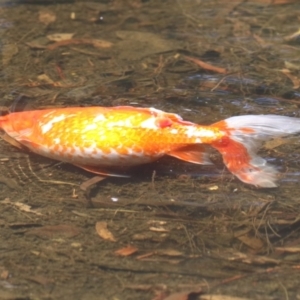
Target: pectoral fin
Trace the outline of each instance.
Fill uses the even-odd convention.
[[[74,165],[89,172],[96,174],[105,176],[118,177],[124,177],[126,178],[131,177],[125,174],[121,174],[113,173],[105,168],[104,166],[104,168],[100,166],[90,166],[78,165]]]
[[[20,149],[24,149],[25,147],[20,143],[16,140],[7,134],[5,133],[4,133],[0,135],[1,138],[12,145]]]

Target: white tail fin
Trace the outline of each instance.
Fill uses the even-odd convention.
[[[278,178],[278,173],[275,168],[267,164],[266,160],[260,157],[256,154],[262,143],[273,138],[294,134],[300,131],[300,119],[289,117],[273,115],[247,115],[243,116],[232,117],[213,125],[228,133],[228,135],[220,141],[212,144],[222,155],[224,163],[231,172],[241,180],[247,183],[262,187],[277,187],[276,182]]]

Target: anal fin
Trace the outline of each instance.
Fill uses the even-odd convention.
[[[167,155],[178,158],[178,159],[192,163],[206,165],[211,165],[212,163],[209,158],[208,155],[207,150],[205,145],[193,144],[195,145],[190,145],[179,148],[168,153],[167,154]]]

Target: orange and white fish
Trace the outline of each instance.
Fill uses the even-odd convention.
[[[255,154],[262,142],[272,138],[300,132],[300,119],[275,115],[249,115],[232,117],[208,126],[203,126],[182,120],[179,115],[165,112],[154,108],[141,108],[125,106],[118,107],[77,107],[17,112],[0,117],[0,127],[6,134],[5,139],[15,145],[27,148],[33,152],[53,159],[70,163],[93,173],[111,176],[118,176],[115,171],[120,169],[151,162],[165,155],[172,156],[188,162],[199,164],[210,164],[205,145],[210,145],[221,153],[224,162],[229,171],[246,183],[261,187],[276,187],[277,171],[262,158]]]

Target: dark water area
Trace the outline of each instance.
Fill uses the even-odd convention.
[[[300,144],[298,135],[272,140],[263,145],[259,154],[280,171],[279,187],[270,189],[257,188],[239,181],[226,168],[219,153],[212,149],[210,155],[213,165],[203,166],[165,157],[154,163],[133,168],[131,178],[108,178],[91,186],[88,200],[80,186],[94,175],[73,166],[51,160],[17,148],[0,139],[0,299],[65,299],[156,300],[209,299],[213,300],[270,299],[300,299],[299,285],[300,277],[300,189]],[[181,115],[186,120],[201,124],[209,124],[234,116],[250,114],[275,114],[300,118],[300,63],[299,2],[290,0],[220,1],[195,0],[159,1],[152,0],[70,1],[72,0],[0,1],[0,47],[1,55],[0,88],[0,109],[2,113],[57,107],[82,106],[112,106],[127,105],[156,108]]]

